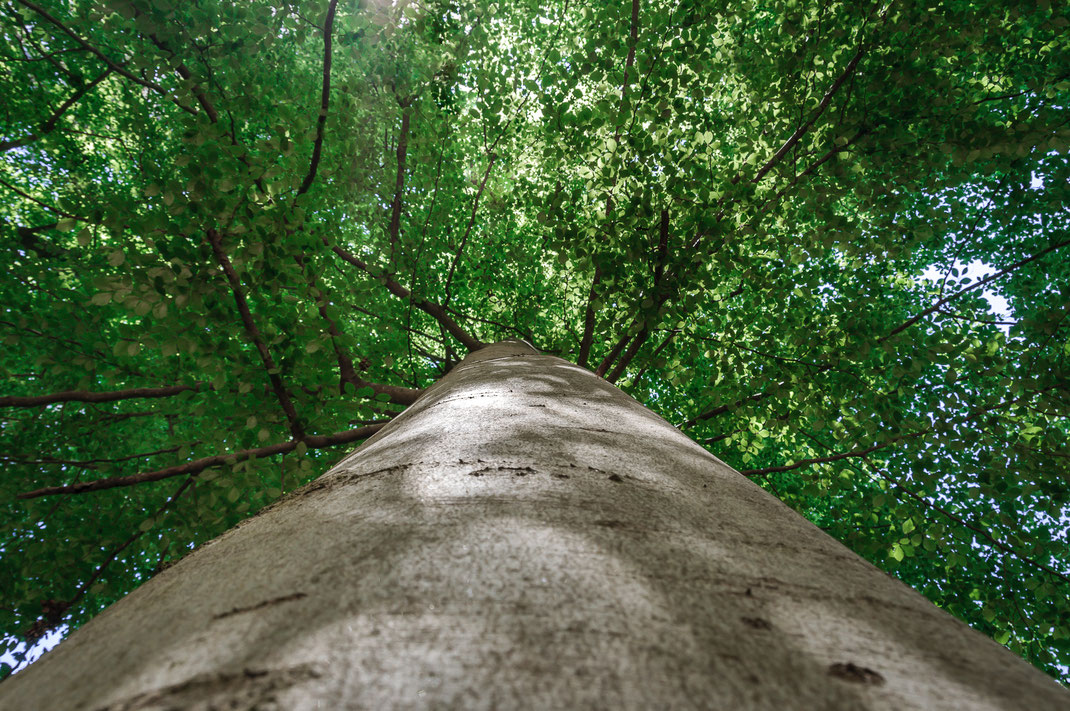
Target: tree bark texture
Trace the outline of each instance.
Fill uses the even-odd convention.
[[[398,418],[324,475],[186,557],[86,624],[34,665],[0,685],[0,709],[361,709],[409,708],[904,709],[1067,709],[1070,695],[1052,680],[851,552],[621,391],[581,367],[507,341],[470,355]]]

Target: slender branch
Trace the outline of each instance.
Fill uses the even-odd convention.
[[[632,382],[633,387],[642,379],[649,367],[657,358],[661,353],[670,343],[675,336],[682,331],[678,328],[673,328],[668,334],[659,346],[653,352],[643,367]]]
[[[246,332],[256,348],[268,375],[272,387],[289,423],[291,433],[296,440],[300,440],[304,436],[303,427],[288,393],[278,373],[278,369],[254,321],[241,287],[240,281],[232,265],[223,248],[220,234],[213,229],[209,229],[206,233],[214,254],[228,281]]]
[[[601,268],[596,264],[594,274],[589,291],[585,310],[584,329],[581,340],[577,363],[581,367],[586,367],[593,341],[593,335],[596,318],[594,303],[597,287],[601,279]]]
[[[60,209],[32,196],[7,182],[0,180],[1,185],[22,197],[30,201],[55,214],[68,218],[77,220],[83,222],[92,222],[86,218]]]
[[[493,319],[476,316],[466,316],[452,308],[447,308],[446,311],[469,320],[494,326],[504,331],[508,331],[514,333],[522,339],[527,340],[535,344],[533,332],[527,331],[522,331],[519,327],[498,321]]]
[[[861,458],[879,477],[922,505],[922,506],[943,516],[978,535],[1000,550],[1067,582],[1070,582],[1070,577],[1056,570],[1045,564],[1026,556],[995,538],[992,534],[909,489],[895,478],[887,474],[870,460],[867,454],[860,454]],[[808,438],[826,449],[831,449],[828,445],[811,435],[804,433]],[[908,436],[917,436],[925,432],[919,432]],[[853,471],[861,473],[855,468],[848,465]],[[980,414],[991,410],[982,410]]]
[[[638,42],[640,0],[632,0],[629,28],[629,42],[620,94],[620,107],[618,113],[623,112],[627,102],[628,90]],[[601,278],[600,266],[596,264],[594,277],[589,291],[585,313],[584,327],[577,363],[582,367],[586,367],[593,341],[593,333],[596,322],[596,316],[594,305],[596,290]],[[603,376],[611,363],[620,353],[628,339],[627,333],[617,344],[595,370],[597,375]],[[605,219],[609,220],[613,210],[613,195],[617,182],[617,177],[614,172],[607,193],[605,211]],[[620,124],[614,132],[614,156],[619,147],[621,139]]]
[[[327,239],[323,237],[323,243],[344,260],[357,267],[372,277],[377,279],[393,294],[400,299],[409,301],[417,308],[432,316],[443,328],[461,343],[470,352],[481,349],[484,344],[472,336],[451,318],[441,305],[425,300],[416,300],[411,298],[411,292],[389,276],[375,274],[369,266],[349,251],[337,246],[330,245]]]
[[[92,403],[107,402],[139,398],[160,398],[167,397],[188,391],[197,391],[204,387],[200,384],[152,388],[134,388],[125,390],[106,392],[94,392],[82,390],[75,390],[59,392],[40,396],[0,396],[0,407],[36,407],[61,402],[88,402]]]
[[[210,468],[240,461],[255,459],[292,452],[303,442],[309,449],[319,449],[366,439],[387,424],[381,423],[361,427],[330,435],[305,435],[303,441],[293,440],[263,447],[207,457],[161,469],[132,475],[108,478],[62,486],[47,487],[16,495],[20,499],[29,499],[58,494],[78,494],[157,481],[177,476],[198,474]]]
[[[860,47],[843,71],[836,79],[826,92],[817,107],[808,120],[804,122],[770,159],[757,171],[752,181],[757,182],[776,166],[810,129],[827,108],[836,94],[852,74],[866,51]]]
[[[339,344],[341,334],[335,322],[330,316],[326,307],[326,297],[317,286],[314,275],[309,274],[309,287],[320,295],[315,298],[320,316],[326,322],[339,369],[340,379],[343,385],[348,382],[358,389],[367,387],[373,390],[374,395],[385,394],[389,397],[389,401],[396,404],[411,405],[423,391],[414,389],[370,382],[361,379],[354,368],[352,360]],[[305,265],[302,257],[298,256],[294,258],[303,270]]]
[[[645,325],[640,332],[631,343],[620,360],[606,378],[610,382],[615,383],[625,369],[648,339],[650,332]]]
[[[1070,244],[1070,239],[1051,246],[1033,255],[1020,260],[938,301],[934,304],[900,325],[881,338],[877,342],[882,343],[898,333],[908,328],[923,318],[942,309],[943,306],[968,292],[979,288],[1045,255]]]
[[[64,113],[107,77],[113,70],[109,67],[95,79],[79,88],[53,112],[47,120],[43,122],[37,130],[20,139],[8,141],[0,141],[0,151],[5,152],[12,149],[30,144],[42,138],[53,130]]]
[[[170,99],[183,110],[196,115],[196,109],[183,104],[171,96],[169,92],[161,86],[153,82],[145,80],[133,74],[114,62],[100,51],[88,43],[72,30],[66,26],[58,19],[36,4],[28,0],[15,0],[20,4],[35,12],[73,39],[79,45],[97,57],[113,71],[142,86]]]
[[[876,473],[880,478],[892,484],[925,507],[938,513],[980,536],[1000,550],[1040,569],[1070,584],[1070,577],[1038,561],[1028,557],[998,540],[989,532],[919,495],[903,486],[898,480],[886,474],[865,456],[863,459]]]
[[[631,70],[634,64],[636,49],[638,43],[639,15],[640,4],[639,0],[632,0],[631,11],[628,50],[626,58],[623,81],[622,80],[620,107],[619,112],[623,112],[626,105]],[[606,200],[606,219],[608,220],[613,208],[613,192],[618,181],[615,173],[611,180]],[[620,125],[618,125],[614,135],[614,155],[619,146],[621,138]]]
[[[626,345],[633,339],[628,333],[620,338],[616,344],[601,362],[595,371],[595,374],[601,377],[604,376],[607,370],[617,358]]]
[[[150,529],[143,530],[139,528],[128,539],[115,549],[111,553],[96,569],[88,579],[84,581],[70,600],[63,601],[56,607],[52,609],[45,619],[34,625],[27,637],[35,639],[39,638],[49,629],[53,628],[62,618],[63,613],[78,602],[101,576],[109,565],[127,548]],[[195,480],[191,477],[180,485],[171,497],[154,512],[152,518],[156,518],[173,505],[189,488]]]
[[[737,433],[745,431],[741,428],[706,439],[702,441],[702,444],[707,446],[723,440]]]
[[[41,459],[30,459],[0,456],[0,460],[21,464],[50,464],[92,469],[97,468],[97,464],[109,464],[151,457],[175,452],[179,450],[182,446],[175,446],[154,451],[115,458],[99,458],[84,460],[65,460],[49,457]],[[192,442],[189,447],[200,443]]]
[[[1018,321],[994,320],[979,319],[942,309],[937,313],[959,320],[989,325],[1002,326],[1013,326],[1018,324]]]
[[[670,215],[669,210],[663,209],[661,215],[661,219],[659,227],[659,241],[657,262],[654,275],[654,284],[656,288],[661,282],[664,275],[665,268],[668,257],[668,245],[670,222]]]
[[[211,123],[216,123],[219,117],[218,113],[205,94],[199,86],[194,85],[192,89],[195,98],[208,117]],[[167,52],[172,58],[176,56],[175,52],[154,33],[150,33],[148,37],[160,50]],[[188,81],[192,79],[192,73],[185,64],[180,61],[175,68],[176,73],[183,79]],[[141,11],[135,8],[135,17],[139,17],[143,15]]]
[[[890,446],[895,443],[919,437],[936,431],[937,427],[928,427],[921,430],[892,438],[882,443],[874,445],[864,449],[840,453],[826,457],[805,459],[794,464],[739,471],[746,476],[756,476],[771,473],[788,471],[816,464],[856,457],[864,457],[873,452]],[[1040,394],[1054,388],[1045,389],[1000,402],[992,406],[975,408],[967,416],[947,424],[961,425],[971,422],[988,413],[999,410],[1008,408],[1023,401],[1036,394]]]
[[[488,162],[476,195],[474,198],[470,217],[458,248],[451,263],[445,283],[445,292],[446,296],[443,306],[448,306],[450,299],[450,288],[455,270],[461,259],[468,239],[476,219],[479,203],[487,183],[492,168],[498,157],[496,153],[489,153]]]
[[[332,40],[333,24],[338,0],[331,0],[328,7],[324,29],[324,49],[323,72],[321,95],[321,103],[312,155],[308,172],[296,194],[301,195],[308,191],[315,179],[321,157],[322,147],[329,106],[332,56]]]
[[[768,392],[764,392],[751,395],[730,404],[722,405],[706,411],[686,421],[679,426],[681,429],[692,426],[702,421],[721,415],[738,408],[749,402],[758,402],[771,396],[774,393]]]
[[[401,102],[402,110],[402,123],[396,150],[397,166],[395,184],[395,190],[391,206],[391,217],[388,229],[390,240],[390,250],[392,263],[396,245],[400,232],[400,221],[403,200],[405,173],[411,113],[408,109],[408,101]]]
[[[793,464],[769,467],[757,469],[742,470],[738,473],[750,477],[789,471],[810,466],[816,464],[831,462],[856,457],[864,457],[871,453],[888,447],[900,441],[926,434],[931,430],[927,429],[892,439],[887,442],[871,446],[864,449],[850,451],[824,457],[804,459]]]
[[[668,293],[662,293],[662,282],[668,257],[668,248],[670,221],[670,211],[666,209],[661,212],[659,227],[659,243],[653,281],[653,291],[658,308],[668,299]],[[610,382],[615,383],[633,359],[649,337],[650,331],[645,323],[640,332],[625,352],[623,356],[606,378]]]
[[[835,146],[797,175],[786,185],[764,203],[755,215],[755,220],[763,214],[801,180],[809,176],[839,153],[849,151],[857,141],[869,133],[869,129],[863,129],[850,138],[846,143],[840,146]]]

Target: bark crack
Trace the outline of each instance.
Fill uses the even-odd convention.
[[[216,620],[235,615],[262,609],[266,607],[297,600],[307,597],[307,593],[297,592],[291,594],[269,599],[253,605],[232,608],[231,610],[216,614],[212,617]]]

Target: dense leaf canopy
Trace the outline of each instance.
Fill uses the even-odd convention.
[[[326,469],[479,344],[518,336],[604,375],[850,547],[1051,674],[1064,676],[1070,660],[1070,229],[1070,9],[1062,2],[755,0],[532,1],[386,0],[8,0],[0,9],[0,339],[0,452],[6,472],[0,480],[0,632],[9,651],[57,626],[75,627],[163,567]],[[993,313],[988,295],[1007,299],[1006,313]]]

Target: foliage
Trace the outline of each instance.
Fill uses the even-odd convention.
[[[546,351],[594,368],[861,554],[916,587],[930,599],[1057,677],[1070,663],[1070,554],[1067,543],[1070,484],[1070,317],[1069,8],[1046,2],[800,2],[796,0],[561,2],[282,0],[13,0],[0,9],[0,210],[4,223],[0,370],[3,461],[0,625],[8,650],[58,624],[78,625],[161,568],[321,472],[479,343],[520,336]],[[1012,317],[993,316],[985,291],[1007,298]],[[989,268],[983,281],[962,273],[975,260]]]

